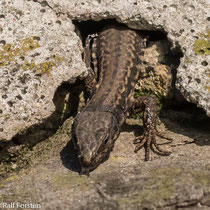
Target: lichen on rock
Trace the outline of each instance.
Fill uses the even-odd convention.
[[[65,15],[58,17],[52,9],[34,1],[17,0],[13,1],[3,1],[0,6],[2,12],[0,18],[0,24],[1,28],[0,33],[0,93],[1,97],[0,110],[0,141],[8,141],[17,134],[24,131],[31,126],[42,123],[45,119],[50,117],[54,113],[55,109],[53,99],[56,89],[63,83],[73,83],[80,75],[84,75],[86,70],[81,55],[82,51],[80,39],[74,32],[74,26],[71,21]]]
[[[197,55],[210,55],[210,30],[209,32],[200,34],[201,39],[200,37],[199,39],[195,41],[193,50],[194,50]]]
[[[140,95],[152,95],[156,97],[156,98],[160,100],[164,98],[169,98],[171,88],[171,84],[172,78],[171,68],[167,65],[166,56],[169,52],[168,41],[158,41],[154,42],[150,42],[146,49],[145,50],[144,55],[142,58],[143,64],[141,69],[140,78],[140,79],[136,87],[136,89],[135,94]]]

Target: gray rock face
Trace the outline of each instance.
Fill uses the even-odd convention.
[[[210,134],[208,124],[209,120],[205,123],[199,120],[195,121],[190,120],[191,123],[189,127],[189,120],[190,114],[173,112],[167,114],[167,128],[159,125],[158,129],[168,133],[166,134],[175,140],[169,144],[165,144],[165,139],[157,142],[162,143],[161,148],[173,152],[170,156],[160,156],[152,152],[150,161],[144,162],[145,150],[142,148],[138,153],[134,153],[134,146],[132,142],[135,137],[134,133],[139,131],[139,121],[132,120],[122,127],[122,131],[108,160],[102,164],[94,171],[88,177],[75,172],[75,162],[72,142],[66,145],[70,138],[71,123],[71,119],[66,120],[57,133],[48,139],[34,146],[33,150],[28,152],[26,157],[30,165],[27,169],[22,170],[18,173],[14,173],[3,179],[0,178],[0,205],[7,204],[14,202],[15,206],[21,203],[39,205],[41,209],[85,210],[101,209],[106,210],[138,210],[143,209],[160,210],[175,210],[179,209],[202,210],[210,210],[210,162],[209,143],[208,138]],[[20,164],[16,163],[13,167],[17,167]],[[0,167],[0,176],[1,172],[2,167]]]
[[[81,45],[80,40],[74,32],[74,26],[68,18],[64,15],[58,18],[53,10],[44,4],[32,1],[16,0],[12,1],[1,1],[0,6],[0,140],[10,140],[16,134],[24,130],[34,124],[42,122],[42,120],[48,117],[55,111],[55,107],[53,103],[54,94],[57,88],[64,82],[73,83],[77,77],[85,72],[85,66],[81,59]]]
[[[176,86],[187,100],[196,104],[204,109],[209,117],[210,115],[210,71],[208,66],[210,61],[209,54],[209,5],[207,1],[174,1],[170,0],[164,1],[144,0],[146,1],[130,0],[125,1],[97,0],[73,0],[69,1],[65,0],[51,0],[45,1],[39,0],[35,1],[17,0],[10,2],[3,0],[0,5],[0,80],[0,140],[9,140],[15,135],[26,129],[31,125],[38,124],[51,115],[56,110],[53,101],[53,97],[56,90],[63,82],[74,82],[77,77],[85,74],[85,66],[81,58],[82,49],[80,39],[74,32],[74,26],[70,19],[83,20],[98,20],[110,18],[114,18],[118,21],[126,24],[130,27],[138,29],[151,30],[157,30],[167,32],[167,36],[172,45],[173,50],[179,48],[184,53],[177,71],[177,77]]]
[[[74,27],[70,19],[87,20],[91,19],[98,20],[106,18],[114,18],[134,28],[152,30],[161,30],[167,32],[174,49],[179,46],[184,55],[179,66],[177,74],[177,86],[186,99],[202,107],[210,116],[209,87],[209,40],[208,17],[209,4],[203,0],[192,1],[170,0],[161,1],[149,0],[53,0],[15,0],[11,1],[3,0],[0,3],[0,140],[9,140],[16,134],[34,124],[40,123],[55,111],[53,100],[57,88],[64,82],[73,83],[77,77],[85,76],[85,67],[81,57],[81,42],[74,32]],[[145,152],[143,148],[137,154],[133,152],[135,147],[132,142],[142,131],[142,124],[135,120],[130,120],[122,127],[122,131],[108,160],[91,173],[90,177],[80,176],[75,172],[78,164],[75,160],[75,154],[71,142],[67,143],[71,138],[71,130],[72,118],[67,119],[59,129],[55,135],[37,144],[31,149],[21,151],[22,157],[6,159],[5,163],[0,163],[0,208],[9,208],[10,203],[14,203],[14,208],[21,204],[34,205],[33,208],[52,209],[162,209],[210,209],[210,186],[209,119],[190,113],[176,112],[165,112],[165,118],[161,119],[165,126],[158,126],[158,130],[165,133],[167,137],[171,137],[174,141],[167,145],[164,140],[158,140],[162,149],[173,152],[170,156],[163,157],[152,152],[150,161],[144,162]],[[159,42],[150,43],[145,59],[154,69],[152,76],[156,77],[157,73],[165,82],[165,88],[168,84],[167,66],[159,65],[159,59],[165,56]],[[17,144],[13,147],[9,147],[10,153],[22,146]]]
[[[186,1],[180,0],[176,1],[172,0],[161,1],[149,0],[125,0],[127,1],[117,0],[114,1],[110,0],[74,0],[70,1],[64,0],[49,0],[48,2],[53,9],[58,12],[67,12],[72,19],[85,20],[92,19],[97,20],[111,18],[115,18],[120,22],[126,23],[127,25],[138,29],[153,30],[159,30],[167,32],[168,39],[172,42],[174,48],[179,46],[184,55],[177,71],[177,77],[176,86],[188,101],[194,103],[203,108],[208,116],[210,116],[210,71],[209,67],[210,59],[210,13],[210,4],[208,0],[200,1]]]

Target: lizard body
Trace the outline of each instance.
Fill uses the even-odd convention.
[[[154,139],[156,127],[156,107],[155,100],[148,97],[144,97],[138,100],[134,104],[133,95],[134,89],[139,77],[139,74],[141,70],[141,56],[143,55],[145,44],[144,38],[136,31],[123,26],[110,25],[104,28],[99,34],[97,38],[96,44],[97,72],[99,76],[94,85],[90,91],[92,96],[82,111],[77,115],[73,124],[73,129],[72,133],[74,145],[78,152],[78,158],[80,162],[82,170],[82,173],[88,173],[94,169],[101,163],[109,157],[109,155],[120,132],[120,128],[124,122],[127,112],[135,107],[142,107],[145,109],[144,122],[145,131],[143,137],[139,137],[136,152],[147,141],[147,151],[146,159],[149,159],[149,150],[151,142],[155,144],[156,148],[161,152],[163,152],[157,145],[155,139]],[[91,53],[87,51],[88,57]],[[90,63],[86,66],[90,68]],[[90,83],[90,79],[86,81]],[[97,89],[95,86],[97,83]]]

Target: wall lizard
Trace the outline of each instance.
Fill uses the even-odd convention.
[[[140,97],[134,100],[133,93],[141,70],[142,56],[146,47],[145,40],[141,33],[124,26],[113,24],[104,27],[93,43],[97,46],[91,49],[90,38],[86,39],[85,53],[84,59],[89,70],[89,75],[85,82],[86,87],[89,94],[90,98],[83,110],[75,118],[72,129],[72,137],[74,145],[78,153],[78,157],[81,167],[81,174],[87,174],[108,158],[113,148],[114,144],[120,133],[120,128],[125,121],[126,115],[129,111],[139,108],[143,110],[143,122],[144,132],[142,136],[137,137],[134,141],[136,145],[135,153],[144,145],[146,149],[145,156],[145,160],[149,160],[149,154],[152,143],[158,152],[163,155],[169,155],[170,153],[162,150],[157,144],[156,140],[156,136],[165,137],[158,132],[156,128],[156,122],[157,118],[156,109],[156,101],[153,97],[149,96]],[[95,72],[91,66],[91,55],[92,53],[97,61]]]

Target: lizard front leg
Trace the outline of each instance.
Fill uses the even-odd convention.
[[[142,135],[138,137],[134,140],[134,144],[136,144],[136,147],[134,152],[138,152],[144,145],[145,147],[145,161],[148,161],[151,148],[153,144],[159,154],[164,155],[170,155],[171,153],[167,151],[162,150],[158,145],[156,140],[156,136],[167,139],[168,140],[173,140],[171,139],[166,137],[158,132],[156,126],[157,120],[156,99],[150,96],[143,96],[145,97],[141,97],[137,98],[132,107],[133,110],[138,109],[142,109],[144,110],[143,117],[143,125],[144,131],[143,135]]]
[[[85,42],[84,53],[83,59],[85,63],[88,70],[88,75],[85,79],[84,84],[85,82],[85,96],[86,100],[87,98],[89,99],[95,94],[97,87],[97,77],[95,69],[96,61],[96,48],[95,39],[96,35],[90,35],[86,38]],[[92,69],[91,64],[93,61],[93,67]]]

